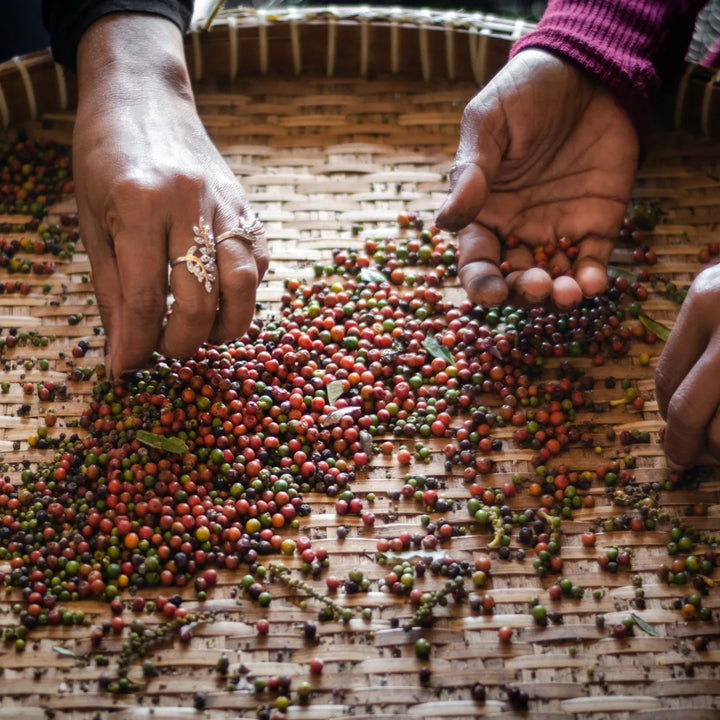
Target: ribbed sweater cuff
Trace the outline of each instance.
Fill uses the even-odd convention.
[[[689,44],[696,15],[704,0],[550,0],[546,11],[536,30],[521,38],[513,47],[511,57],[528,48],[543,49],[572,62],[591,75],[612,91],[621,105],[628,111],[640,133],[647,127],[650,101],[668,74],[678,69]]]

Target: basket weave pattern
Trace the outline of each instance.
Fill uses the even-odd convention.
[[[88,637],[76,628],[36,630],[34,648],[18,655],[10,647],[0,659],[0,717],[44,718],[49,707],[60,717],[252,718],[260,701],[247,683],[228,693],[213,670],[221,651],[259,677],[288,672],[295,684],[308,678],[307,662],[316,655],[325,660],[324,674],[313,681],[315,696],[307,707],[291,707],[289,718],[514,717],[500,686],[511,682],[529,692],[533,718],[712,720],[720,715],[718,623],[685,623],[669,604],[688,589],[665,585],[653,570],[667,559],[665,531],[601,534],[597,549],[583,549],[579,537],[598,516],[617,514],[597,487],[597,505],[563,524],[565,576],[585,587],[585,598],[558,603],[564,623],[540,629],[533,624],[527,605],[535,595],[547,604],[547,580],[539,580],[528,561],[494,561],[489,590],[497,601],[495,615],[473,615],[465,604],[444,608],[428,637],[433,644],[432,660],[422,664],[413,653],[414,638],[390,623],[411,613],[405,602],[379,592],[342,598],[349,607],[372,607],[373,620],[320,624],[318,646],[303,640],[301,623],[316,616],[313,603],[303,610],[294,594],[273,584],[273,605],[268,611],[235,596],[238,574],[224,573],[210,604],[223,611],[223,619],[198,628],[190,645],[167,647],[153,656],[163,673],[141,695],[115,699],[97,689],[98,668],[53,650],[59,644],[79,654],[90,652]],[[398,77],[392,76],[388,51],[393,18],[370,19],[363,66],[362,19],[335,17],[335,48],[354,48],[335,54],[332,77],[327,77],[329,20],[321,13],[302,22],[267,23],[268,63],[265,75],[258,23],[224,17],[222,26],[188,47],[200,111],[208,130],[242,182],[267,231],[273,263],[257,297],[267,315],[276,310],[285,277],[311,281],[314,262],[328,263],[332,248],[362,247],[349,230],[354,222],[387,234],[401,210],[414,210],[429,223],[444,198],[462,110],[476,89],[473,64],[466,41],[478,34],[460,23],[452,47],[459,61],[448,63],[445,19],[429,18],[427,62],[422,61],[420,22],[399,19]],[[0,295],[0,326],[42,330],[58,337],[47,349],[16,348],[3,378],[11,382],[10,394],[0,396],[0,451],[4,462],[47,459],[25,444],[46,408],[35,402],[28,418],[17,418],[23,382],[67,378],[71,348],[82,338],[92,346],[82,365],[101,361],[103,338],[92,330],[101,323],[85,276],[90,266],[82,252],[50,278],[53,288],[48,300],[35,277],[29,297]],[[661,261],[655,270],[686,286],[698,270],[697,251],[720,233],[720,145],[678,133],[660,135],[639,177],[634,197],[657,202],[664,214],[651,242]],[[332,574],[343,578],[355,566],[375,581],[388,571],[372,561],[376,539],[416,530],[423,509],[409,502],[393,503],[387,494],[401,487],[404,471],[378,456],[367,475],[353,485],[357,494],[376,493],[377,527],[365,529],[358,518],[338,518],[328,497],[307,496],[314,511],[301,530],[330,551]],[[630,356],[602,367],[578,360],[599,381],[592,397],[602,404],[618,398],[622,391],[603,388],[605,376],[630,377],[648,400],[641,415],[619,405],[594,418],[603,454],[575,447],[561,459],[581,471],[625,453],[619,443],[606,440],[607,428],[651,431],[654,443],[634,446],[637,481],[663,480],[667,469],[656,435],[662,424],[654,401],[652,371],[662,346],[636,343]],[[633,570],[642,576],[648,606],[641,616],[657,630],[657,638],[639,631],[625,642],[612,639],[606,629],[626,615],[634,592],[629,572],[612,575],[599,571],[596,556],[608,545],[633,547]],[[712,479],[697,490],[676,491],[664,497],[665,506],[681,514],[694,503],[706,503],[708,515],[691,519],[694,525],[717,535],[720,530],[720,482]],[[36,121],[25,125],[33,133],[68,141],[72,118],[53,98],[46,103],[36,85]],[[92,382],[70,383],[69,401],[53,404],[63,424],[78,417],[90,396]],[[498,455],[497,485],[516,472],[531,473],[530,452],[511,448]],[[471,561],[485,553],[489,536],[473,534],[447,546],[454,558]],[[0,78],[10,109],[28,100],[20,73]],[[672,325],[678,308],[653,294],[643,308],[656,319]],[[490,41],[484,73],[501,62],[508,40],[479,32]],[[29,357],[50,359],[52,370],[24,372],[22,361]],[[448,483],[447,495],[463,506],[467,491],[458,477]],[[487,704],[472,702],[468,689],[479,680],[488,686]],[[94,621],[109,616],[104,604],[78,603]],[[13,621],[8,608],[19,597],[12,593],[0,602],[0,626]],[[511,624],[516,637],[510,646],[498,643],[497,627]],[[445,476],[440,453],[418,471]],[[194,691],[206,692],[208,709],[204,715],[192,709]],[[253,624],[260,616],[270,619],[270,635],[259,638]],[[708,651],[696,652],[691,642],[697,634],[712,638]],[[419,685],[418,670],[425,663],[433,670],[429,686]],[[111,637],[103,645],[112,660],[122,641]],[[704,601],[717,614],[720,596],[715,588]],[[350,538],[340,542],[335,531],[341,522],[351,528]],[[231,34],[237,33],[237,65],[232,75]],[[70,200],[54,209],[55,216],[74,208]],[[80,324],[68,325],[68,315],[84,313]],[[193,590],[184,589],[188,607],[195,607]],[[651,354],[650,367],[637,362],[642,352]],[[446,295],[460,301],[463,292],[455,286]],[[463,508],[449,519],[466,524]],[[595,588],[606,589],[600,600],[591,597]],[[509,428],[497,434],[505,441],[513,434]]]

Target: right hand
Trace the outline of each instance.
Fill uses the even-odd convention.
[[[567,308],[603,291],[607,282],[607,263],[623,219],[634,181],[639,152],[638,137],[628,113],[618,105],[609,91],[569,63],[541,50],[526,50],[517,54],[467,106],[462,119],[460,143],[451,175],[451,191],[435,222],[439,228],[459,232],[459,275],[471,301],[488,305],[502,304],[512,289],[525,302],[540,303],[551,297],[560,308]],[[534,266],[533,246],[557,243],[564,235],[577,242],[578,254],[573,264],[560,250],[549,261],[562,273],[572,267],[573,277],[555,277]],[[512,234],[521,242],[513,249],[504,248],[504,241]],[[502,261],[508,261],[511,271],[505,278],[499,268]]]
[[[108,342],[105,367],[109,377],[144,367],[155,350],[173,358],[189,357],[204,341],[226,342],[241,336],[250,324],[255,308],[256,289],[270,261],[263,238],[252,248],[236,237],[217,245],[215,278],[208,292],[182,262],[171,268],[170,285],[174,298],[173,310],[165,323],[169,260],[183,257],[194,244],[193,226],[199,226],[201,216],[217,237],[251,215],[243,189],[208,136],[196,110],[179,29],[168,20],[148,14],[118,13],[102,17],[85,32],[78,48],[79,102],[73,137],[73,164],[81,234],[91,260],[95,291]]]

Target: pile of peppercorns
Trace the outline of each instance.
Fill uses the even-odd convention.
[[[71,175],[71,166],[69,154],[66,147],[55,143],[37,140],[21,140],[14,144],[0,147],[0,214],[17,215],[29,215],[33,218],[21,225],[8,222],[0,224],[0,232],[21,231],[36,231],[49,206],[55,203],[63,196],[73,192],[74,184]]]
[[[375,259],[376,269],[355,253],[336,253],[332,280],[318,280],[307,286],[289,279],[280,319],[255,322],[244,339],[226,346],[204,348],[185,364],[160,359],[153,370],[139,373],[124,384],[98,383],[94,400],[79,420],[88,437],[69,437],[55,461],[25,474],[22,491],[7,484],[0,502],[14,511],[6,519],[0,552],[15,564],[8,582],[25,588],[51,573],[59,598],[114,597],[122,588],[186,584],[206,565],[233,568],[283,548],[281,529],[309,511],[302,494],[319,491],[336,498],[336,512],[362,515],[363,505],[349,487],[357,469],[369,463],[375,439],[392,435],[401,439],[454,438],[444,448],[448,473],[458,464],[470,485],[469,511],[478,525],[493,524],[498,545],[509,546],[513,525],[522,527],[521,543],[535,546],[542,570],[560,570],[559,550],[533,509],[519,514],[504,502],[524,483],[545,509],[568,517],[582,504],[589,479],[562,466],[554,472],[545,465],[568,444],[583,440],[583,427],[574,423],[577,411],[597,409],[590,396],[594,380],[564,360],[555,381],[543,378],[544,358],[589,355],[595,363],[627,353],[634,331],[622,324],[626,313],[617,287],[569,312],[473,307],[467,300],[455,308],[427,278],[455,274],[455,248],[439,236],[423,230],[406,237],[367,241],[365,250]],[[514,442],[534,450],[535,478],[518,477],[499,488],[484,487],[478,480],[490,477],[495,464],[487,455],[504,447],[492,430],[507,425],[515,427]],[[137,438],[140,431],[177,438],[183,451],[164,451]],[[420,494],[427,509],[449,509],[435,491],[428,487]],[[416,288],[405,288],[395,270],[413,268]],[[452,525],[440,523],[428,536],[452,537]],[[500,408],[479,404],[489,393],[500,397]]]
[[[286,281],[279,316],[256,320],[242,339],[226,345],[203,347],[186,363],[159,358],[154,367],[117,384],[102,379],[78,424],[85,432],[50,443],[46,426],[39,429],[40,447],[55,447],[52,461],[22,470],[22,485],[0,483],[0,559],[10,565],[0,578],[9,587],[21,588],[24,602],[14,607],[19,622],[5,633],[22,650],[28,631],[39,625],[84,623],[85,617],[57,606],[81,598],[100,598],[118,604],[121,592],[194,585],[200,601],[217,580],[216,569],[245,569],[239,588],[263,607],[271,604],[271,582],[282,582],[325,603],[319,619],[349,619],[351,613],[314,591],[308,583],[290,578],[284,566],[265,567],[263,557],[300,554],[304,573],[318,577],[329,563],[326,551],[286,536],[311,509],[304,496],[319,492],[334,500],[337,515],[357,515],[368,528],[377,520],[351,486],[376,453],[395,454],[401,466],[429,461],[433,442],[448,475],[460,472],[468,488],[468,518],[462,526],[441,516],[455,511],[453,501],[443,496],[437,477],[409,474],[391,497],[420,504],[425,509],[418,531],[378,541],[378,562],[392,564],[379,589],[408,598],[417,611],[407,626],[431,624],[433,606],[468,597],[463,581],[470,577],[475,589],[483,587],[491,569],[488,557],[473,564],[444,559],[391,561],[388,552],[431,551],[458,534],[491,532],[489,546],[502,559],[521,558],[532,548],[536,572],[556,576],[549,598],[580,597],[583,589],[561,578],[561,521],[595,502],[590,488],[602,482],[610,492],[634,487],[633,456],[582,473],[558,462],[567,446],[599,447],[584,414],[606,409],[592,399],[593,377],[572,364],[574,358],[589,357],[595,365],[626,355],[633,340],[658,341],[638,320],[637,300],[648,296],[644,283],[614,276],[607,292],[568,312],[454,304],[443,298],[442,283],[458,275],[454,241],[423,226],[418,216],[403,214],[395,236],[366,239],[363,252],[337,251],[330,266],[316,265],[314,282]],[[38,214],[49,200],[47,172],[30,172],[22,161],[27,143],[0,161],[5,185],[27,177],[25,194],[0,186],[2,210]],[[506,444],[495,432],[512,427],[514,446],[532,449],[532,473],[493,484],[496,461]],[[655,488],[636,492],[626,526],[640,531],[663,519],[646,500]],[[72,253],[76,231],[37,227],[41,237],[34,252]],[[715,555],[673,563],[671,582],[712,573]],[[631,563],[628,551],[609,548],[599,564],[612,572]],[[413,583],[427,571],[448,578],[438,592],[422,593]],[[179,627],[187,627],[186,609],[162,598],[162,612]],[[16,252],[32,246],[1,241],[0,266],[13,264]],[[693,551],[697,540],[685,525],[673,553]],[[345,581],[346,592],[367,590],[370,581],[360,576]],[[69,191],[62,161],[57,161],[55,192]],[[545,607],[536,602],[530,612],[538,623],[546,623]],[[487,593],[475,604],[491,613],[494,599]],[[643,408],[628,386],[625,399],[638,412]],[[582,536],[586,547],[596,544],[596,528]],[[524,510],[512,498],[523,491],[529,497]],[[431,654],[424,642],[415,650],[423,660]],[[501,627],[500,639],[509,643],[513,630]],[[561,359],[549,376],[545,361]],[[610,518],[602,529],[618,529]],[[627,436],[628,443],[648,440]]]

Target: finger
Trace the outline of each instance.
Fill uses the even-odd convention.
[[[562,275],[552,280],[552,297],[553,301],[558,308],[562,310],[566,310],[576,306],[583,300],[583,293],[577,281],[573,278],[566,275]]]
[[[578,245],[578,256],[574,264],[574,277],[582,292],[585,297],[594,297],[604,291],[607,286],[607,267],[614,244],[612,240],[605,239],[598,237],[590,237],[582,240]]]
[[[716,462],[720,460],[720,413],[716,412],[708,425],[707,442],[707,450],[713,457]]]
[[[252,248],[245,239],[239,237],[231,237],[217,246],[220,295],[218,313],[209,337],[214,342],[226,342],[241,336],[250,324],[254,311],[256,292],[259,281],[262,262],[267,253],[264,237],[258,237]],[[215,223],[220,232],[231,231],[229,227],[222,228],[219,218]]]
[[[665,450],[668,458],[677,464],[688,467],[693,465],[708,439],[708,428],[720,403],[720,385],[717,381],[717,360],[720,349],[720,343],[717,335],[709,344],[707,349],[693,366],[673,394],[667,408],[667,424],[665,434]]]
[[[269,267],[270,260],[270,256],[266,234],[264,231],[257,241],[253,249],[253,254],[258,276],[258,284],[262,281]]]
[[[505,252],[506,261],[512,272],[505,278],[510,290],[522,303],[539,304],[546,300],[552,288],[552,281],[550,277],[543,269],[535,267],[532,253],[527,245],[522,244]]]
[[[114,233],[112,242],[117,266],[117,283],[109,287],[120,294],[119,308],[114,307],[110,343],[111,347],[110,360],[112,374],[117,377],[125,370],[144,367],[157,347],[166,305],[167,270],[166,231],[157,213],[133,212],[115,218],[113,222]]]
[[[80,216],[80,231],[83,244],[91,261],[93,285],[98,308],[105,333],[105,373],[111,380],[114,376],[111,365],[111,348],[116,345],[119,339],[116,334],[120,324],[119,320],[122,306],[120,289],[121,288],[115,255],[110,239],[105,231],[95,219],[89,208],[84,207],[79,196],[78,205],[82,212]]]
[[[504,253],[504,261],[511,271],[523,271],[527,270],[533,266],[533,256],[528,246],[521,244],[516,247],[509,249],[505,246]]]
[[[676,391],[703,353],[708,343],[709,337],[702,322],[693,321],[691,314],[692,301],[689,297],[682,306],[672,332],[667,340],[655,371],[656,396],[660,412],[663,417],[667,419],[669,403]]]
[[[553,281],[549,274],[541,268],[531,267],[518,276],[514,283],[513,289],[521,299],[528,303],[535,305],[543,303],[551,294],[553,286]]]
[[[217,255],[214,245],[214,236],[211,225],[213,213],[204,216],[188,212],[181,213],[174,221],[170,231],[170,256],[173,261],[170,276],[170,283],[174,301],[168,321],[159,343],[160,352],[170,357],[185,358],[193,354],[208,338],[215,321],[218,304],[219,288],[217,262],[201,258],[203,247],[213,258]],[[178,262],[174,262],[181,257],[191,258]]]
[[[509,290],[499,268],[500,254],[500,244],[496,235],[487,228],[474,221],[459,233],[459,278],[469,297],[472,302],[492,306],[500,304],[507,298]]]

